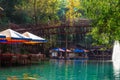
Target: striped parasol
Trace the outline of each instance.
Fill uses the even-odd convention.
[[[47,42],[48,41],[43,38],[33,34],[29,32],[24,32],[23,35],[32,39],[32,40],[28,42],[24,42],[28,44],[43,43]]]
[[[5,30],[0,32],[0,34],[2,34],[6,36],[6,38],[7,42],[5,43],[11,43],[22,42],[26,42],[30,40],[31,40],[31,39],[25,36],[24,36],[21,34],[11,29],[7,29]]]

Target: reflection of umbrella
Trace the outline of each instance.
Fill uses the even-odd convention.
[[[59,48],[53,48],[54,51],[59,52],[65,52],[63,49]]]
[[[47,42],[45,39],[35,35],[29,32],[25,32],[24,34],[23,32],[23,35],[28,37],[32,39],[32,41],[28,42],[24,42],[30,44],[38,43],[42,43]]]
[[[1,32],[0,33],[1,34],[5,35],[6,37],[7,43],[16,42],[23,42],[27,40],[30,40],[30,38],[28,38],[25,36],[24,36],[21,34],[15,31],[10,29],[7,29]]]
[[[85,51],[77,48],[73,50],[73,52],[78,53],[84,52]]]

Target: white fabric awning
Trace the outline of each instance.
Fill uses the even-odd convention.
[[[23,35],[32,39],[32,41],[43,43],[48,41],[47,40],[43,38],[33,34],[29,32],[24,32]]]
[[[0,34],[2,34],[6,36],[6,38],[17,39],[21,39],[26,40],[27,38],[27,40],[31,39],[23,35],[18,32],[15,31],[11,29],[7,29],[5,30],[0,32]]]

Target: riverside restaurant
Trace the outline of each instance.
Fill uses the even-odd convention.
[[[7,29],[5,30],[0,32],[1,36],[0,34],[0,42],[2,50],[1,48],[0,51],[0,64],[1,66],[5,65],[10,66],[18,64],[22,65],[25,64],[29,64],[38,62],[45,59],[45,55],[40,52],[36,54],[36,53],[23,54],[23,51],[21,54],[19,50],[16,50],[16,46],[18,45],[27,44],[38,44],[45,43],[48,41],[46,40],[45,39],[35,35],[29,32],[24,32],[26,33],[21,34],[11,29]],[[6,48],[5,46],[5,45],[10,45],[11,47],[9,48],[15,47],[11,50],[9,50],[7,46]],[[4,47],[5,47],[5,49],[3,49]]]
[[[119,62],[120,56],[116,55],[117,54],[119,54],[119,51],[116,50],[120,50],[117,42],[114,46],[113,50],[114,58],[112,59],[118,59],[116,60],[93,60],[83,59],[85,60],[79,59],[75,59],[71,60],[71,59],[66,60],[62,59],[52,59],[45,61],[41,61],[41,59],[45,56],[40,53],[39,52],[39,56],[37,53],[37,56],[33,54],[25,55],[26,54],[14,53],[2,53],[2,51],[1,50],[0,57],[0,80],[120,80],[120,67]],[[7,44],[11,45],[12,42],[12,44],[19,43],[23,43],[27,41],[29,41],[31,42],[29,43],[33,43],[33,41],[37,41],[39,40],[35,40],[31,41],[33,39],[28,38],[28,37],[26,38],[19,34],[15,32],[14,37],[12,32],[12,37],[9,37],[2,33],[0,33],[0,43],[3,44]],[[25,66],[20,65],[18,66],[8,66],[14,64],[15,63],[25,64],[29,63],[29,65],[23,65]],[[40,60],[40,61],[39,63],[31,64],[31,62],[33,63]],[[7,66],[1,66],[3,65],[1,64],[7,64]],[[30,55],[31,55],[32,58],[30,58]],[[7,30],[10,31],[9,34],[11,31],[11,30]],[[118,45],[116,45],[117,43]],[[42,57],[40,56],[42,55]],[[19,38],[20,37],[22,38]]]

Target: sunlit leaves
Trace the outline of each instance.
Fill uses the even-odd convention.
[[[86,14],[88,18],[93,20],[93,26],[92,24],[93,28],[91,34],[92,34],[94,39],[95,39],[101,44],[111,44],[109,43],[115,40],[120,40],[120,35],[119,37],[120,31],[120,9],[119,11],[120,7],[119,5],[120,1],[118,0],[99,0],[101,1],[95,0],[85,0],[83,1],[84,5],[82,5],[86,8],[84,8],[85,14]]]
[[[66,8],[68,9],[66,13],[66,19],[69,20],[70,23],[72,23],[74,19],[79,18],[81,15],[79,11],[81,7],[80,6],[80,1],[78,0],[67,0],[67,3]]]

